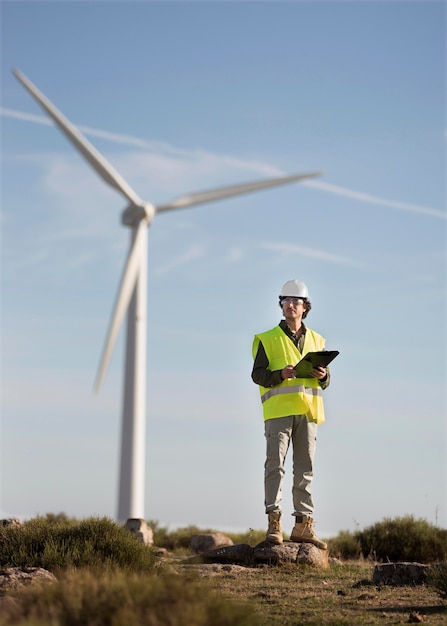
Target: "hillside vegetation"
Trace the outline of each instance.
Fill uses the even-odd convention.
[[[302,566],[262,567],[215,573],[206,577],[193,567],[181,564],[183,557],[192,555],[189,546],[192,535],[209,530],[190,527],[171,532],[152,521],[156,548],[142,545],[124,528],[107,518],[90,518],[79,521],[60,514],[34,518],[17,527],[0,528],[0,564],[2,568],[21,567],[43,567],[57,577],[56,583],[23,588],[0,597],[0,626],[144,626],[274,626],[375,624],[408,622],[409,614],[435,625],[447,622],[447,569],[438,568],[429,585],[396,589],[372,586],[371,580],[375,562],[391,560],[402,561],[415,560],[426,563],[445,561],[447,556],[447,531],[411,517],[384,520],[364,530],[353,533],[345,531],[328,541],[331,556],[335,556],[328,571]],[[244,534],[230,535],[234,542],[255,545],[264,539],[265,531],[250,531]],[[169,552],[160,558],[157,548],[166,548]]]

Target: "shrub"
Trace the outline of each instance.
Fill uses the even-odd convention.
[[[245,544],[249,545],[253,547],[260,543],[265,541],[266,531],[264,530],[258,530],[250,529],[244,533],[227,533],[227,536],[231,538],[234,544]]]
[[[166,527],[160,527],[157,521],[151,520],[147,524],[152,528],[154,535],[154,542],[157,547],[165,548],[171,551],[180,551],[189,549],[192,536],[199,534],[215,533],[220,531],[209,529],[200,529],[199,527],[192,525],[169,532]],[[223,533],[232,540],[234,544],[246,544],[254,546],[265,540],[265,531],[250,529],[244,533]]]
[[[127,575],[119,571],[95,574],[85,569],[64,573],[58,582],[40,587],[28,587],[14,595],[20,602],[6,605],[2,610],[1,625],[15,624],[21,626],[32,626],[48,624],[55,626],[208,626],[257,626],[258,618],[249,604],[240,604],[217,595],[201,580],[200,585],[196,579],[177,576],[143,576],[136,574]]]
[[[49,520],[38,517],[27,522],[21,527],[12,527],[0,528],[0,567],[41,567],[53,572],[68,567],[88,567],[95,568],[114,567],[126,568],[133,571],[151,571],[155,567],[156,559],[154,551],[136,540],[127,529],[107,518],[88,518],[80,522]]]
[[[340,559],[358,559],[361,555],[361,547],[359,539],[356,534],[349,531],[342,531],[335,537],[328,539],[328,549],[332,555]]]
[[[154,542],[157,547],[165,548],[171,551],[189,549],[192,536],[198,534],[217,532],[209,529],[203,530],[193,525],[187,527],[178,529],[174,531],[168,532],[166,528],[160,528],[157,522],[149,521],[148,524],[152,529],[154,534]]]
[[[66,513],[62,512],[56,513],[58,514],[52,513],[48,513],[44,516],[39,516],[40,519],[49,523],[57,523],[62,522],[74,524],[78,523],[77,519],[73,517],[68,517]]]
[[[158,521],[152,520],[147,521],[148,526],[152,529],[153,533],[154,544],[158,547],[169,549],[167,547],[168,542],[169,532],[166,527],[161,527]]]
[[[413,561],[428,563],[445,560],[447,555],[447,531],[434,526],[427,521],[422,519],[415,520],[412,515],[393,519],[387,518],[355,534],[359,541],[363,556],[367,557],[372,555],[377,561]]]
[[[439,563],[431,567],[428,576],[428,584],[436,589],[439,593],[442,598],[447,599],[447,563]]]

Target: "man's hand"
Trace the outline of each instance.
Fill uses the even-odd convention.
[[[312,377],[315,377],[320,380],[326,377],[327,373],[325,368],[321,366],[315,367],[317,368],[312,369],[311,374]]]
[[[294,378],[296,377],[296,373],[293,365],[288,365],[282,369],[281,372],[281,376],[283,380],[290,378]]]

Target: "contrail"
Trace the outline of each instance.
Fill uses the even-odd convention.
[[[4,108],[0,108],[0,112],[2,116],[10,117],[24,121],[28,121],[40,124],[47,125],[53,125],[52,121],[42,116],[27,113],[15,110]]]
[[[368,267],[365,264],[356,260],[338,255],[333,254],[326,251],[285,243],[265,242],[261,244],[262,248],[286,254],[295,254],[333,263],[360,268]]]
[[[176,148],[160,142],[149,142],[132,136],[81,126],[77,127],[87,135],[101,138],[116,143],[153,150],[157,149],[179,156],[190,157],[205,156],[225,162],[231,165],[240,167],[268,175],[282,176],[286,174],[276,168],[260,162],[249,162],[232,157],[210,154],[200,150],[193,151]],[[393,200],[354,190],[318,180],[304,180],[300,184],[336,195],[342,196],[362,202],[387,207],[392,209],[424,215],[440,219],[447,220],[447,212],[429,207]],[[5,108],[0,108],[1,115],[35,123],[47,125],[53,125],[52,121],[42,116]]]
[[[363,202],[390,207],[395,209],[428,215],[442,219],[447,219],[447,213],[433,208],[401,202],[379,197],[349,189],[321,181],[306,180],[301,182],[301,185],[305,185],[311,187],[323,190],[336,195],[340,195]]]
[[[78,125],[77,127],[82,132],[89,135],[101,138],[117,143],[148,148],[153,147],[153,144],[129,135],[118,134]],[[14,118],[23,121],[27,121],[44,125],[54,126],[54,122],[50,119],[39,115],[32,114],[10,109],[0,108],[1,115]]]

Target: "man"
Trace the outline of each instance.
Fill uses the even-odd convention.
[[[306,353],[324,349],[325,341],[323,337],[304,325],[303,321],[311,309],[307,286],[300,280],[289,280],[282,286],[279,303],[285,319],[273,329],[256,335],[253,342],[253,359],[252,380],[259,385],[264,417],[266,444],[266,456],[264,482],[265,492],[265,509],[268,516],[268,529],[265,540],[275,544],[282,544],[281,514],[282,484],[285,471],[284,464],[290,441],[293,448],[293,499],[295,524],[289,540],[297,542],[309,542],[322,549],[327,549],[327,545],[317,537],[312,527],[314,506],[311,493],[311,485],[318,424],[324,422],[322,391],[329,385],[330,377],[328,368],[320,367],[313,368],[308,378],[297,378],[294,367]]]

